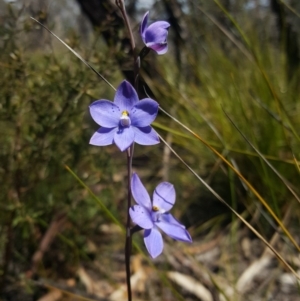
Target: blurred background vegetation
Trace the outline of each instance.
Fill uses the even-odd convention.
[[[60,37],[116,87],[125,78],[132,80],[132,59],[129,41],[122,18],[113,1],[105,0],[0,1],[0,188],[0,300],[124,300],[124,236],[98,203],[103,205],[121,222],[125,221],[126,177],[126,156],[113,146],[102,148],[88,145],[89,139],[98,127],[88,115],[88,105],[97,98],[113,99],[114,91],[44,29],[29,17],[34,17]],[[209,0],[174,0],[140,1],[130,0],[126,2],[138,49],[144,47],[138,35],[139,23],[145,11],[150,10],[150,20],[168,20],[171,24],[168,55],[158,57],[151,52],[143,63],[142,75],[145,88],[163,108],[191,129],[232,163],[252,185],[271,208],[266,208],[244,182],[212,151],[173,120],[160,112],[155,124],[156,129],[174,149],[232,208],[236,210],[278,250],[295,270],[300,269],[299,248],[295,247],[270,214],[271,209],[285,225],[295,242],[299,245],[299,200],[300,120],[300,2],[296,0]],[[238,218],[198,181],[163,143],[152,147],[135,147],[134,167],[150,191],[163,179],[175,183],[177,201],[173,214],[188,226],[194,241],[193,245],[188,246],[166,239],[165,253],[151,265],[134,249],[133,274],[145,273],[134,286],[135,300],[300,300],[297,282],[273,257],[265,267],[262,263],[246,284],[242,281],[252,265],[265,255],[265,247]],[[170,274],[173,270],[193,277],[194,287],[203,283],[208,295],[201,295]],[[260,152],[255,151],[232,124],[226,114]],[[263,159],[268,160],[285,180],[281,180]],[[141,236],[137,235],[136,242],[144,251]],[[75,178],[67,166],[81,179],[86,187]],[[95,200],[87,187],[100,199]],[[291,194],[289,188],[294,189],[296,197]]]

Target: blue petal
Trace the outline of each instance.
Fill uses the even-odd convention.
[[[147,27],[147,26],[149,11],[148,12],[147,11],[143,17],[140,27],[140,34],[144,43],[146,43],[145,40],[145,31]]]
[[[140,127],[145,127],[150,125],[155,119],[157,115],[158,111],[158,106],[159,106],[157,102],[149,98],[147,98],[138,102],[132,109],[130,113],[131,123],[133,126]]]
[[[185,242],[192,242],[192,239],[189,233],[185,228],[183,225],[172,224],[162,221],[158,222],[156,222],[155,225],[161,229],[163,231],[169,236],[174,239],[177,240]]]
[[[126,110],[126,111],[130,112],[133,106],[139,101],[138,96],[135,90],[129,82],[124,80],[120,85],[117,90],[114,98],[114,102],[120,109],[122,111]]]
[[[176,220],[178,219],[175,219],[171,213],[164,213],[166,214],[161,214],[160,219],[160,220],[165,222],[167,223],[174,224],[181,227],[185,229],[185,226],[179,223],[180,222]]]
[[[159,55],[165,54],[168,50],[168,44],[166,43],[159,44],[155,43],[147,43],[146,45],[147,47],[152,49],[153,50]]]
[[[155,258],[161,254],[163,249],[163,241],[161,233],[155,227],[147,231],[146,229],[144,232],[144,241],[147,249],[149,253],[152,258]]]
[[[117,131],[115,131],[114,137],[114,141],[118,148],[122,151],[126,150],[127,148],[131,146],[134,141],[134,137],[135,135],[133,130],[132,127],[119,127]]]
[[[154,145],[159,143],[160,141],[158,135],[155,131],[151,126],[147,126],[142,128],[132,127],[135,134],[134,140],[137,144],[144,145]]]
[[[149,229],[153,228],[154,225],[152,220],[151,215],[147,208],[144,207],[139,205],[135,205],[129,209],[129,213],[131,218],[133,222],[139,226],[144,229]]]
[[[171,25],[167,22],[163,21],[157,21],[159,22],[155,22],[148,27],[145,33],[146,44],[147,43],[154,43],[159,44],[166,43],[168,34],[168,29],[170,26]]]
[[[153,206],[159,207],[159,211],[164,212],[162,213],[169,211],[173,206],[175,202],[176,194],[174,187],[171,183],[167,182],[161,182],[156,188],[153,194]]]
[[[169,22],[163,21],[157,21],[153,23],[146,29],[149,30],[158,31],[160,29],[164,29],[168,30],[170,26],[171,26]]]
[[[100,146],[104,146],[112,144],[114,141],[114,135],[117,130],[117,128],[106,128],[102,127],[96,132],[95,132],[91,138],[89,143],[92,145]]]
[[[150,212],[152,209],[152,205],[150,197],[144,186],[141,181],[139,177],[136,173],[134,173],[131,180],[131,188],[133,197],[136,202],[144,207]]]
[[[107,100],[99,100],[94,102],[89,106],[90,110],[90,113],[94,121],[100,125],[105,127],[108,128],[112,128],[118,126],[119,121],[121,114],[121,112],[118,106],[112,102]]]

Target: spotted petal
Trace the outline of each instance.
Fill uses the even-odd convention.
[[[117,128],[106,128],[102,127],[96,132],[95,132],[91,138],[89,143],[92,145],[100,146],[104,146],[112,144],[114,140],[114,136],[116,131],[117,131]]]
[[[157,228],[154,227],[154,228],[147,230],[144,231],[144,241],[147,249],[149,253],[152,258],[155,258],[161,254],[163,249],[163,241],[161,233],[159,232]]]
[[[157,102],[149,98],[147,98],[138,102],[132,109],[130,113],[131,122],[133,126],[140,127],[145,127],[150,125],[155,119],[157,115],[158,111],[158,106],[159,106]]]
[[[129,213],[131,218],[133,222],[139,226],[144,229],[149,229],[153,228],[154,225],[152,220],[151,215],[147,208],[144,207],[139,205],[134,205],[134,206],[130,208]]]
[[[133,130],[132,127],[119,127],[117,131],[115,132],[114,137],[114,141],[118,148],[122,151],[126,150],[127,148],[131,146],[134,141],[134,135],[135,135]]]
[[[133,197],[136,202],[137,203],[142,206],[146,208],[150,212],[152,209],[152,205],[150,197],[147,191],[141,181],[139,177],[135,172],[132,176],[131,183],[131,188]]]
[[[99,100],[94,102],[89,106],[90,112],[90,113],[95,122],[101,126],[108,128],[112,128],[118,126],[119,121],[121,113],[121,112],[118,106],[112,102],[107,100]]]
[[[120,109],[122,111],[126,110],[126,111],[130,112],[133,106],[139,101],[138,96],[135,90],[132,86],[128,81],[124,80],[119,86],[117,90],[114,98],[114,102]]]
[[[161,182],[156,188],[153,194],[153,206],[154,206],[158,207],[160,212],[166,212],[170,210],[173,206],[175,202],[176,194],[174,187],[171,183],[165,182]]]

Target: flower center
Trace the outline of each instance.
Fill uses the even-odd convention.
[[[120,119],[120,124],[124,127],[129,127],[131,124],[131,122],[128,111],[127,112],[126,110],[122,112]]]
[[[159,212],[159,208],[155,206],[153,206],[152,209],[151,215],[153,222],[160,222],[161,218],[161,213]]]
[[[159,207],[155,206],[153,206],[152,209],[152,211],[156,212],[159,211]]]

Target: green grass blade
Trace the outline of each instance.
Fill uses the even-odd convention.
[[[93,67],[86,61],[73,49],[67,44],[62,40],[55,34],[39,21],[32,17],[29,17],[36,22],[46,30],[58,40],[69,50],[79,59],[88,67],[95,73],[107,84],[115,91],[116,91],[115,87],[102,75]]]
[[[282,118],[283,114],[286,118],[290,128],[291,129],[293,134],[296,138],[299,142],[300,141],[300,137],[297,132],[293,125],[285,108],[283,104],[272,85],[268,76],[264,69],[263,69],[255,51],[246,35],[234,18],[232,16],[224,7],[219,1],[220,0],[214,0],[214,1],[227,17],[238,31],[248,48],[254,59],[254,61],[257,67],[261,73],[264,80],[270,92],[277,104],[277,108],[278,112],[281,117],[282,120],[285,120]],[[218,26],[217,22],[215,24]],[[220,27],[221,31],[223,31]]]
[[[300,280],[300,275],[297,274],[297,273],[286,261],[276,250],[269,242],[267,242],[265,238],[250,224],[235,210],[213,189],[187,164],[175,151],[160,135],[159,136],[161,140],[171,151],[185,166],[207,189],[233,213],[263,242],[286,267],[294,274],[296,278]]]
[[[284,184],[287,188],[292,194],[299,203],[300,203],[300,198],[292,188],[290,184],[275,168],[263,155],[249,140],[238,127],[233,121],[224,109],[223,108],[224,113],[229,120],[236,129],[244,139],[253,149],[258,155],[271,169],[278,177]]]
[[[285,6],[293,13],[298,17],[300,18],[300,12],[299,14],[296,10],[283,0],[280,0],[281,3]]]
[[[293,244],[297,249],[300,252],[300,248],[297,243],[289,232],[277,216],[272,209],[264,199],[252,185],[227,159],[208,143],[193,131],[179,121],[164,110],[160,107],[160,110],[163,112],[177,123],[187,130],[207,147],[225,163],[232,169],[235,173],[247,186],[269,212],[274,219],[278,224]]]
[[[97,203],[107,216],[108,217],[110,218],[112,222],[119,226],[121,230],[125,233],[125,228],[119,221],[109,210],[105,205],[92,191],[75,173],[69,166],[65,165],[66,170],[80,183],[82,187],[86,189],[92,197]]]

